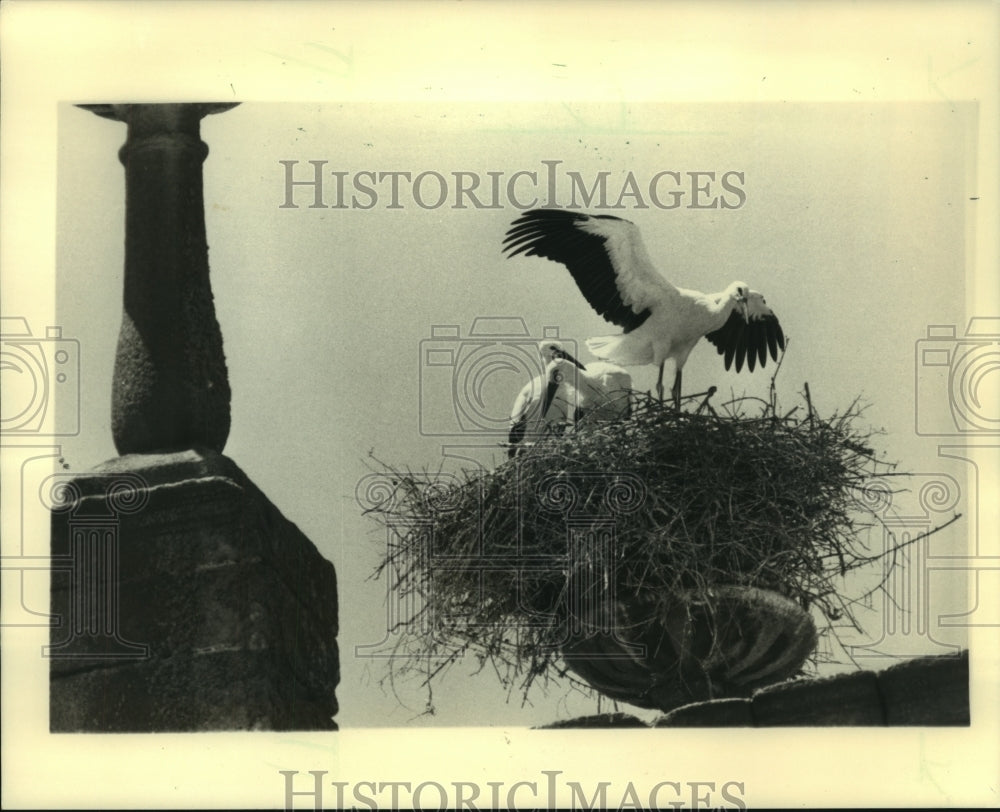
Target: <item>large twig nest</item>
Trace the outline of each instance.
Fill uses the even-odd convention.
[[[800,623],[811,610],[851,619],[850,602],[837,592],[842,575],[879,557],[865,549],[865,529],[880,519],[864,495],[874,478],[890,475],[893,467],[877,459],[867,432],[857,429],[858,405],[823,419],[807,403],[781,414],[774,402],[739,398],[717,412],[682,413],[641,395],[629,420],[581,425],[573,432],[546,438],[491,472],[467,472],[459,477],[407,473],[389,468],[393,492],[370,510],[392,529],[392,544],[382,566],[398,594],[409,596],[410,615],[400,619],[391,673],[417,670],[429,680],[467,652],[478,656],[482,665],[491,664],[506,687],[527,690],[538,676],[564,675],[567,665],[605,694],[635,701],[636,691],[613,693],[603,676],[588,672],[578,646],[608,632],[627,642],[676,639],[679,606],[685,607],[692,636],[687,647],[674,645],[674,667],[685,684],[697,682],[683,662],[715,665],[708,682],[747,665],[719,661],[710,644],[693,642],[698,628],[723,636],[719,606],[744,604],[743,614],[728,612],[732,622],[761,626],[761,612],[794,632],[788,645],[801,653],[794,666],[774,669],[778,678],[795,672],[815,643],[815,633]],[[704,607],[702,623],[692,621],[691,607]],[[654,660],[663,653],[659,644],[646,647]]]

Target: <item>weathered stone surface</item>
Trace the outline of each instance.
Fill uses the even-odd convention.
[[[629,714],[618,712],[616,713],[606,713],[566,720],[562,720],[551,724],[542,726],[535,729],[565,729],[588,728],[646,728],[650,726],[638,718]]]
[[[905,661],[878,673],[878,685],[884,705],[887,723],[891,725],[921,725],[966,726],[970,724],[969,693],[969,654],[967,650],[956,656],[926,657]]]
[[[757,726],[880,726],[885,724],[883,710],[875,675],[871,672],[857,672],[818,679],[790,681],[759,690],[752,696],[752,710]]]
[[[300,601],[336,630],[337,614],[334,570],[296,526],[287,520],[231,459],[206,449],[195,449],[173,454],[135,455],[114,459],[71,481],[72,489],[79,495],[53,518],[62,522],[66,530],[53,534],[53,556],[68,556],[71,526],[90,524],[115,527],[126,541],[118,545],[121,578],[123,582],[167,575],[178,575],[250,561],[269,560]],[[130,498],[122,490],[144,484],[141,495]],[[316,578],[299,577],[315,570]],[[143,502],[137,509],[127,505]]]
[[[616,634],[595,634],[575,640],[562,646],[563,659],[571,669],[597,691],[609,698],[643,707],[667,709],[690,702],[691,698],[680,681],[676,653],[666,640],[665,632],[659,631],[660,640],[656,640],[652,634],[624,641]]]
[[[207,652],[189,656],[153,660],[75,673],[52,680],[50,703],[50,729],[54,732],[105,732],[112,733],[253,730],[337,729],[332,719],[337,706],[318,702],[314,693],[300,683],[288,665],[268,651],[242,650]]]
[[[203,198],[202,164],[209,152],[199,135],[201,117],[229,108],[218,104],[131,104],[89,106],[94,113],[128,123],[126,142],[118,154],[125,168],[126,187],[124,305],[112,390],[112,432],[116,448],[123,454],[182,449],[200,445],[222,452],[230,429],[230,388],[210,284]]]
[[[751,727],[755,725],[750,699],[738,698],[731,698],[689,704],[676,709],[656,720],[653,727]]]
[[[334,728],[330,719],[336,712],[335,688],[339,680],[337,590],[334,567],[317,552],[314,545],[268,501],[231,460],[206,450],[119,459],[71,482],[77,497],[53,514],[52,553],[57,565],[52,577],[52,612],[67,621],[52,632],[51,729],[76,731],[82,721],[92,730],[236,729],[248,726]],[[111,551],[117,556],[117,579],[107,565],[89,571],[82,590],[73,558],[96,548],[103,555]],[[94,623],[80,606],[106,599],[118,607],[114,617]],[[122,708],[103,699],[111,689],[131,699]],[[233,686],[228,693],[214,691],[215,684]],[[136,645],[148,648],[144,657],[136,657]],[[136,489],[130,497],[122,483]]]
[[[565,664],[593,688],[611,699],[666,712],[713,697],[748,697],[755,688],[788,678],[798,672],[816,645],[816,629],[810,615],[789,598],[770,590],[734,585],[720,585],[704,591],[693,590],[676,594],[674,602],[664,606],[658,601],[651,606],[638,596],[627,600],[620,595],[615,605],[614,634],[597,633],[571,639],[560,648]]]
[[[957,656],[933,656],[906,661],[881,672],[857,672],[818,679],[802,679],[779,684],[755,691],[751,699],[722,699],[690,704],[674,710],[654,722],[654,727],[693,726],[873,726],[896,725],[969,725],[968,654],[966,650]]]

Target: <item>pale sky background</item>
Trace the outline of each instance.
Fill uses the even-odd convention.
[[[649,3],[520,4],[472,3],[6,2],[0,4],[0,203],[3,315],[25,316],[37,334],[55,323],[81,345],[80,437],[3,437],[3,555],[48,554],[48,516],[31,489],[62,454],[77,472],[112,456],[109,398],[113,353],[121,314],[124,126],[70,107],[70,102],[242,100],[245,105],[204,122],[207,225],[213,284],[233,388],[233,428],[226,451],[337,566],[341,587],[341,732],[65,736],[48,734],[47,629],[10,626],[11,614],[48,603],[46,572],[3,582],[2,776],[5,805],[80,808],[277,806],[284,802],[281,770],[323,770],[331,780],[545,781],[541,769],[593,786],[599,779],[646,789],[661,780],[741,780],[749,806],[995,806],[998,752],[997,559],[944,558],[973,552],[996,557],[997,435],[974,435],[976,467],[938,452],[961,454],[940,366],[915,381],[917,346],[930,325],[953,325],[961,337],[968,317],[998,315],[997,171],[1000,16],[993,2]],[[412,719],[423,703],[416,687],[404,696],[410,711],[378,688],[379,669],[350,659],[351,646],[382,637],[385,583],[365,581],[380,552],[380,531],[360,516],[353,495],[368,451],[413,467],[441,460],[442,439],[419,436],[419,349],[434,324],[470,325],[476,315],[521,315],[532,332],[551,325],[576,341],[611,330],[584,302],[564,269],[537,259],[503,260],[498,249],[515,210],[282,210],[281,160],[329,160],[331,170],[538,171],[547,159],[591,178],[596,171],[744,171],[747,205],[736,211],[628,211],[666,277],[681,285],[713,291],[740,277],[768,296],[792,340],[778,384],[787,403],[808,379],[818,407],[827,412],[863,393],[888,455],[924,478],[900,511],[920,519],[919,490],[953,476],[961,499],[940,502],[942,520],[958,509],[967,516],[936,538],[897,591],[911,600],[930,591],[923,610],[862,619],[880,648],[907,656],[961,642],[968,610],[973,725],[969,728],[530,731],[525,726],[596,710],[556,688],[523,711],[488,678],[460,665],[436,688],[437,717]],[[767,375],[727,375],[706,344],[688,359],[684,387],[766,391]],[[497,375],[488,396],[504,413],[521,382]],[[979,388],[984,411],[997,414],[996,374]],[[381,373],[369,383],[356,379],[377,355]],[[917,402],[931,434],[915,433]],[[20,465],[32,453],[49,456],[29,471]]]
[[[453,209],[454,193],[441,208],[421,209],[403,184],[399,209],[389,209],[389,183],[374,209],[314,209],[312,188],[296,189],[297,209],[285,209],[284,160],[297,160],[295,179],[312,179],[310,160],[327,160],[324,171],[401,171],[474,172],[488,189],[488,172],[545,171],[542,160],[560,160],[559,204],[570,204],[569,170],[591,182],[606,169],[612,204],[630,170],[643,188],[661,170],[742,172],[746,203],[738,209],[689,209],[690,191],[678,209],[603,210],[636,221],[661,272],[678,285],[713,292],[740,278],[765,294],[791,340],[778,380],[779,398],[791,408],[807,380],[817,407],[826,415],[860,396],[871,405],[860,423],[887,431],[875,444],[907,471],[965,477],[960,463],[938,459],[936,444],[915,434],[915,398],[947,421],[945,391],[923,392],[915,381],[915,347],[932,323],[965,326],[965,213],[976,190],[969,185],[976,109],[942,104],[294,104],[248,103],[202,122],[210,153],[203,171],[212,281],[233,391],[231,437],[225,450],[337,568],[340,590],[342,683],[339,690],[341,726],[538,724],[597,711],[597,703],[562,685],[534,694],[526,708],[469,658],[434,686],[435,716],[418,716],[425,699],[419,684],[397,686],[398,698],[378,685],[386,663],[354,656],[354,646],[379,642],[385,631],[386,583],[368,580],[384,549],[384,530],[362,514],[354,493],[369,471],[368,452],[399,467],[453,470],[466,464],[444,453],[497,463],[497,436],[422,437],[421,428],[455,425],[449,371],[426,367],[421,355],[435,325],[458,325],[464,339],[477,316],[521,317],[534,337],[553,327],[582,348],[585,337],[617,332],[590,309],[564,267],[538,259],[503,260],[500,241],[518,211],[504,196],[502,209]],[[66,104],[59,117],[58,324],[81,345],[81,433],[65,442],[65,460],[78,471],[115,455],[109,429],[109,393],[121,303],[123,248],[123,170],[116,156],[126,128]],[[934,579],[929,595],[932,636],[885,642],[877,651],[909,655],[963,643],[962,629],[937,629],[937,615],[969,610],[964,578]],[[726,372],[713,347],[702,341],[685,368],[685,390],[766,395],[770,373]],[[498,370],[485,382],[486,414],[503,419],[526,376]],[[932,540],[932,555],[960,555],[969,531],[964,519]],[[871,640],[879,642],[884,623],[881,600],[858,616]],[[633,368],[637,388],[652,388],[656,370]],[[326,174],[325,202],[334,203],[337,188]],[[437,184],[428,180],[426,199],[435,200]]]

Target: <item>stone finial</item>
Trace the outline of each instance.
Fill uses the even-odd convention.
[[[222,452],[230,429],[230,392],[220,330],[216,319],[210,282],[203,202],[202,165],[209,151],[199,134],[200,118],[236,106],[230,103],[185,103],[181,104],[116,104],[80,105],[96,114],[128,123],[127,138],[118,155],[125,168],[126,198],[124,309],[117,349],[112,394],[112,434],[119,454],[144,453],[202,447]]]

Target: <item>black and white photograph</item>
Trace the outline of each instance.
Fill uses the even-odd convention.
[[[13,808],[703,808],[997,805],[998,795],[997,439],[1000,434],[1000,296],[997,289],[998,10],[991,4],[535,4],[154,3],[127,13],[119,2],[13,3],[3,8],[2,356],[4,805]]]

